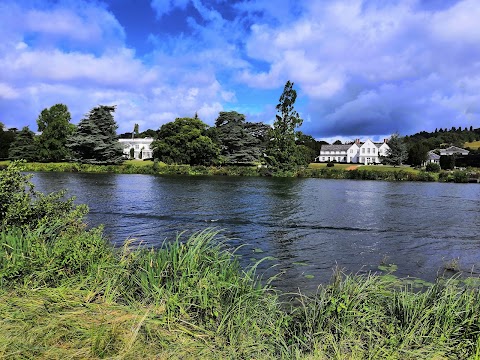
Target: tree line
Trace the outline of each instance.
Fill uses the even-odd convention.
[[[297,95],[292,82],[287,81],[276,108],[278,112],[273,127],[263,123],[247,122],[245,115],[234,111],[220,112],[214,126],[211,127],[199,119],[196,113],[194,117],[179,118],[163,125],[156,131],[149,129],[141,133],[136,123],[132,133],[116,134],[117,125],[113,117],[115,106],[96,106],[76,126],[70,123],[71,116],[66,105],[58,104],[42,111],[37,120],[39,136],[27,127],[7,130],[0,123],[0,158],[23,159],[30,161],[50,162],[71,161],[95,164],[119,164],[124,160],[123,149],[117,138],[142,137],[155,137],[152,146],[154,159],[170,164],[211,165],[255,165],[266,164],[272,168],[287,171],[313,161],[319,150],[319,143],[312,137],[296,130],[302,124],[302,120],[294,107]]]
[[[244,114],[234,111],[220,112],[213,127],[208,125],[199,119],[197,113],[192,117],[178,118],[161,126],[158,130],[149,129],[141,132],[137,123],[132,132],[117,135],[115,131],[118,127],[113,116],[116,107],[100,105],[94,108],[76,125],[70,123],[71,116],[66,105],[58,104],[42,111],[37,120],[39,136],[27,127],[20,129],[8,129],[0,122],[0,159],[24,159],[28,161],[50,162],[71,161],[95,164],[120,164],[124,159],[123,150],[117,138],[151,137],[156,140],[151,144],[154,159],[170,164],[209,165],[264,165],[282,171],[289,171],[314,161],[325,141],[317,141],[311,136],[298,131],[303,121],[294,107],[297,96],[293,82],[287,81],[276,107],[277,113],[273,127],[261,122],[248,122]],[[389,141],[390,150],[384,162],[398,165],[405,163],[415,166],[420,166],[427,160],[428,152],[443,146],[452,145],[463,146],[465,142],[480,140],[480,129],[453,127],[449,129],[438,129],[430,133],[425,131],[409,136],[402,137],[398,134],[393,134]],[[334,144],[342,144],[338,139]]]

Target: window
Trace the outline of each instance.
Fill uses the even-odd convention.
[[[350,153],[353,153],[353,149],[350,149]]]
[[[137,143],[135,146],[136,151],[137,150],[139,149],[139,145]]]
[[[370,154],[370,150],[372,149],[368,148],[367,151],[368,154]]]
[[[362,148],[362,153],[365,153],[365,148]]]

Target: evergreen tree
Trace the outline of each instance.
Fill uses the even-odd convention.
[[[45,108],[41,113],[37,120],[38,130],[42,133],[37,137],[38,145],[38,155],[40,160],[49,162],[60,161],[70,158],[70,151],[66,146],[68,137],[73,133],[75,126],[70,123],[71,116],[66,105],[62,104],[56,104],[49,109]]]
[[[268,156],[271,161],[273,166],[283,170],[291,170],[297,163],[297,146],[295,142],[296,137],[296,133],[295,129],[301,125],[303,121],[295,110],[294,105],[296,100],[297,94],[293,87],[294,83],[287,81],[282,94],[279,99],[279,103],[276,107],[278,113],[271,133],[271,139],[267,151]]]
[[[398,133],[394,133],[391,137],[388,142],[389,149],[387,150],[387,154],[384,160],[388,163],[397,166],[401,165],[407,158],[407,148],[403,138],[400,137]]]
[[[262,129],[270,129],[267,125],[263,124],[247,123],[245,120],[245,116],[234,111],[228,112],[221,112],[215,123],[216,129],[216,139],[220,146],[222,156],[226,164],[251,164],[259,161],[261,158],[265,149],[265,143],[262,138],[266,135],[265,131],[261,135]]]
[[[9,151],[9,158],[13,160],[18,160],[23,159],[27,161],[33,161],[37,160],[37,149],[35,141],[35,136],[34,132],[27,127],[25,127],[19,132],[17,134],[14,141],[11,143]]]
[[[73,151],[73,159],[79,162],[93,164],[120,164],[123,160],[123,147],[118,141],[118,137],[116,133],[117,125],[112,114],[115,110],[115,106],[105,106],[101,105],[92,109],[86,117],[80,121],[74,134],[71,136],[67,145]]]

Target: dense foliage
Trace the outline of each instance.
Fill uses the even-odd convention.
[[[153,150],[155,158],[168,164],[208,165],[217,161],[220,149],[208,135],[209,126],[199,119],[191,118],[178,118],[174,121],[163,125],[158,132],[158,140],[154,141],[151,146]]]
[[[47,108],[43,110],[37,120],[38,130],[42,133],[36,138],[38,153],[38,157],[41,161],[50,162],[60,161],[68,159],[70,156],[70,151],[66,146],[68,137],[72,134],[76,127],[70,123],[71,116],[66,105],[62,104],[57,104],[47,109]]]
[[[300,157],[296,142],[296,128],[302,125],[303,121],[294,107],[297,96],[296,90],[293,89],[294,82],[287,81],[276,108],[277,112],[276,119],[270,133],[270,141],[267,148],[267,154],[272,166],[281,170],[290,170],[298,165]]]
[[[261,162],[266,148],[268,132],[270,127],[261,123],[250,123],[245,121],[245,115],[233,111],[229,112],[220,112],[219,116],[215,121],[216,139],[220,145],[222,159],[224,163],[229,165],[250,164]]]
[[[397,166],[401,165],[407,158],[408,154],[406,145],[402,137],[400,137],[398,133],[393,133],[388,142],[389,148],[386,155],[383,160],[387,163],[392,165]]]
[[[405,141],[409,147],[416,143],[421,143],[427,147],[430,150],[452,145],[464,148],[464,143],[480,140],[480,128],[474,130],[472,126],[471,127],[462,129],[461,127],[448,129],[437,129],[433,132],[429,132],[423,131],[409,136],[405,136]]]
[[[23,159],[29,161],[34,161],[38,159],[38,155],[35,140],[35,134],[28,127],[24,127],[23,129],[16,134],[14,141],[10,144],[9,153],[9,158],[14,160],[18,160]]]
[[[8,159],[9,157],[9,149],[11,144],[14,140],[16,135],[16,129],[6,129],[4,124],[0,122],[0,159]]]
[[[96,164],[120,164],[123,160],[123,147],[118,141],[118,137],[116,133],[117,125],[112,114],[115,110],[115,106],[99,106],[92,109],[86,118],[82,119],[78,125],[73,135],[69,138],[67,146],[72,150],[72,156],[74,160],[81,163]]]

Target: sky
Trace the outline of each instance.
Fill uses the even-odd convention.
[[[178,117],[193,117],[196,112],[206,124],[213,125],[220,111],[237,111],[246,115],[247,121],[261,121],[273,125],[279,98],[287,80],[293,81],[298,96],[295,107],[303,119],[302,132],[323,140],[363,138],[379,139],[395,132],[405,135],[442,128],[480,126],[480,0],[128,0],[92,1],[80,0],[0,0],[0,121],[8,127],[30,126],[31,130],[37,131],[36,119],[42,110],[58,103],[66,104],[72,115],[72,122],[77,123],[96,105],[116,105],[115,119],[119,126],[117,133],[132,131],[136,122],[141,130],[156,129]]]

